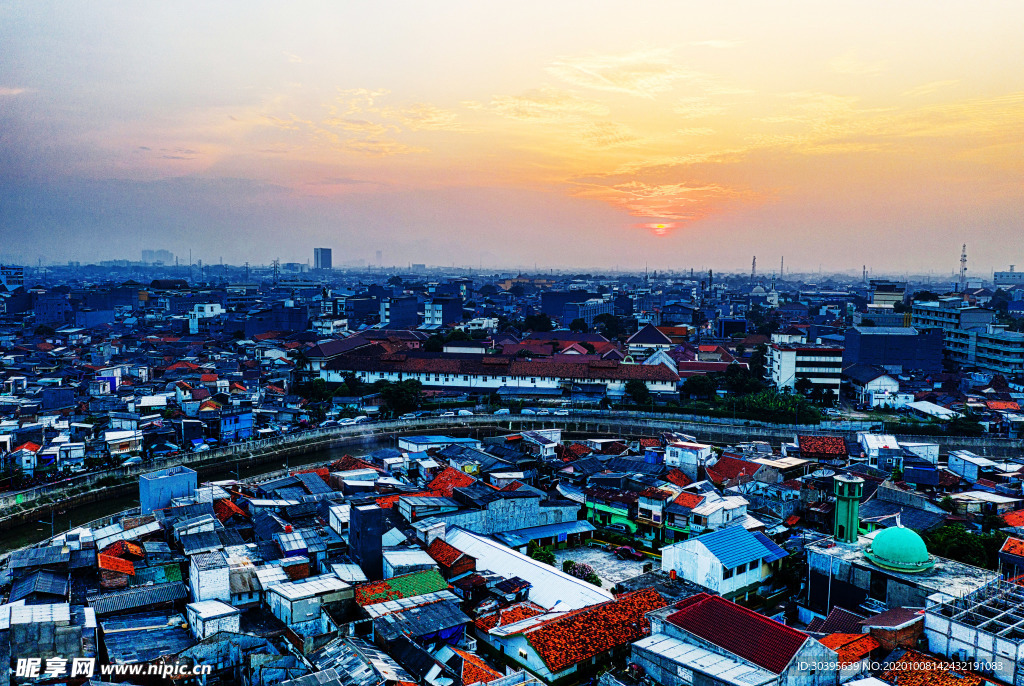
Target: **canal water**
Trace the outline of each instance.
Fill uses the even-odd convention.
[[[135,488],[132,493],[76,507],[62,512],[58,505],[53,515],[52,530],[56,534],[95,520],[112,515],[139,505],[138,492]],[[296,456],[291,456],[286,463],[266,463],[238,470],[238,479],[251,478],[285,469],[327,464],[346,455],[360,457],[381,447],[395,443],[386,440],[377,445],[344,446],[328,450],[319,450]],[[51,520],[47,518],[34,523],[0,531],[0,554],[40,542],[51,536]],[[199,482],[235,478],[236,473],[233,467],[220,473],[205,473]]]

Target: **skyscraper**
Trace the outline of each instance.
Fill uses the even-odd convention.
[[[332,269],[332,250],[329,248],[314,248],[314,269]]]

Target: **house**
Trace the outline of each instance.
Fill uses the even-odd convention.
[[[575,681],[605,665],[611,656],[627,651],[629,644],[647,635],[650,627],[645,614],[666,606],[666,600],[653,588],[620,595],[616,598],[582,610],[562,615],[527,615],[523,621],[497,626],[486,633],[478,632],[479,639],[487,644],[515,669],[525,669],[549,684]]]
[[[855,364],[846,368],[843,372],[843,378],[848,382],[847,391],[858,403],[873,407],[890,407],[894,408],[904,406],[904,402],[898,402],[900,387],[899,380],[881,368],[865,364]],[[904,394],[908,398],[907,402],[913,402],[913,394]]]
[[[702,471],[706,463],[714,455],[711,445],[690,442],[676,441],[668,444],[665,449],[665,464],[670,467],[677,468],[691,480],[696,480],[702,477]]]
[[[235,633],[240,633],[240,620],[241,610],[218,600],[209,600],[200,602],[191,603],[186,606],[186,614],[192,634],[197,640],[202,640],[219,632],[224,631]]]
[[[760,532],[752,533],[741,527],[728,527],[662,548],[662,570],[675,573],[684,579],[701,585],[729,598],[744,597],[764,583],[780,565],[787,553]]]
[[[343,604],[347,601],[351,601],[354,595],[353,587],[333,574],[327,574],[299,580],[279,583],[271,586],[266,593],[267,604],[274,616],[289,626],[315,620],[320,617],[321,608],[328,604]]]
[[[684,686],[694,684],[731,686],[834,686],[837,681],[836,670],[828,667],[837,663],[837,653],[806,634],[718,596],[701,593],[649,614],[651,634],[633,644],[630,660],[643,668],[647,676],[660,686]]]
[[[640,362],[659,350],[669,351],[676,345],[670,337],[661,331],[653,324],[648,324],[626,339],[627,352],[635,362]]]

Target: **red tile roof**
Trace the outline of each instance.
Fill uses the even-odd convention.
[[[443,566],[450,567],[466,554],[464,553],[442,539],[437,537],[428,547],[426,551],[430,557]]]
[[[646,448],[650,447],[653,448],[662,447],[662,440],[655,438],[642,438],[638,440],[640,446]]]
[[[202,374],[200,377],[200,381],[203,383],[210,383],[218,381],[218,374]]]
[[[464,488],[473,484],[476,480],[476,478],[464,472],[455,469],[451,467],[445,467],[427,486],[428,489],[444,497],[452,498],[453,488]]]
[[[689,492],[682,492],[673,502],[677,505],[691,509],[698,507],[704,500],[705,496]]]
[[[26,450],[30,452],[34,453],[38,452],[41,448],[41,446],[31,441],[26,441],[13,449],[12,452],[16,452],[20,450]]]
[[[717,485],[727,481],[732,481],[744,476],[753,476],[756,471],[761,468],[760,464],[755,463],[732,457],[727,455],[723,455],[718,460],[713,467],[707,467],[706,472],[710,480]]]
[[[565,446],[565,450],[577,457],[582,457],[588,455],[592,452],[592,449],[581,443],[573,443]]]
[[[529,643],[536,651],[550,671],[558,672],[610,650],[634,642],[649,633],[649,623],[645,616],[647,612],[664,607],[667,603],[655,589],[646,589],[622,595],[612,601],[588,608],[545,622],[538,627],[528,630],[525,635]]]
[[[404,497],[432,496],[435,495],[433,491],[419,491],[421,492],[409,493],[397,493],[376,497],[375,502],[377,506],[386,509],[391,509],[398,502],[399,498]]]
[[[1024,527],[1024,510],[1017,510],[1009,512],[1002,515],[1002,517],[1007,526],[1016,527]]]
[[[216,516],[221,523],[225,522],[233,516],[237,516],[248,519],[248,515],[236,504],[228,498],[222,498],[213,501],[213,508]]]
[[[994,400],[985,402],[987,408],[991,410],[1018,411],[1021,409],[1019,403],[1012,401],[1004,401]]]
[[[840,662],[851,663],[859,661],[865,658],[873,651],[881,647],[880,642],[869,634],[847,633],[834,633],[819,639],[822,644],[838,653]]]
[[[478,655],[454,647],[451,649],[463,658],[463,664],[461,677],[464,686],[471,686],[474,684],[491,682],[504,676],[486,664]]]
[[[812,458],[818,455],[830,457],[842,457],[847,455],[847,448],[845,440],[840,436],[798,436],[798,442],[802,458]]]
[[[135,572],[133,563],[115,556],[101,553],[97,556],[98,567],[103,570],[113,571],[134,576]]]
[[[128,541],[121,540],[110,545],[102,551],[103,554],[114,557],[123,558],[133,558],[139,560],[143,559],[145,555],[143,548],[139,545]]]
[[[530,601],[524,601],[501,609],[491,614],[480,617],[475,622],[475,626],[481,630],[487,632],[497,627],[510,625],[545,613],[544,609]]]
[[[746,660],[778,674],[783,672],[809,637],[804,633],[718,596],[701,593],[686,599],[677,604],[678,611],[668,617],[667,621]]]
[[[1011,536],[1006,539],[1000,550],[1000,552],[1022,557],[1024,557],[1024,540]]]
[[[353,457],[349,455],[346,455],[341,458],[333,462],[329,467],[329,471],[349,471],[359,469],[372,469],[381,471],[378,467],[361,459]]]
[[[912,650],[907,650],[901,658],[889,664],[890,669],[880,677],[894,686],[981,686],[986,683],[987,679],[976,673],[951,669],[950,664]]]
[[[669,482],[680,487],[684,487],[689,485],[694,482],[685,474],[677,468],[672,468],[665,474],[664,479]]]

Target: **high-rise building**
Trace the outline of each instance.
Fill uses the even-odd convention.
[[[7,290],[12,291],[17,288],[24,287],[25,279],[23,266],[4,265],[0,265],[0,285],[5,286]]]
[[[321,269],[332,269],[332,249],[328,248],[314,248],[314,269],[320,270]]]
[[[174,263],[174,256],[169,250],[150,250],[142,250],[141,254],[142,262],[149,264],[163,264],[168,265]]]

